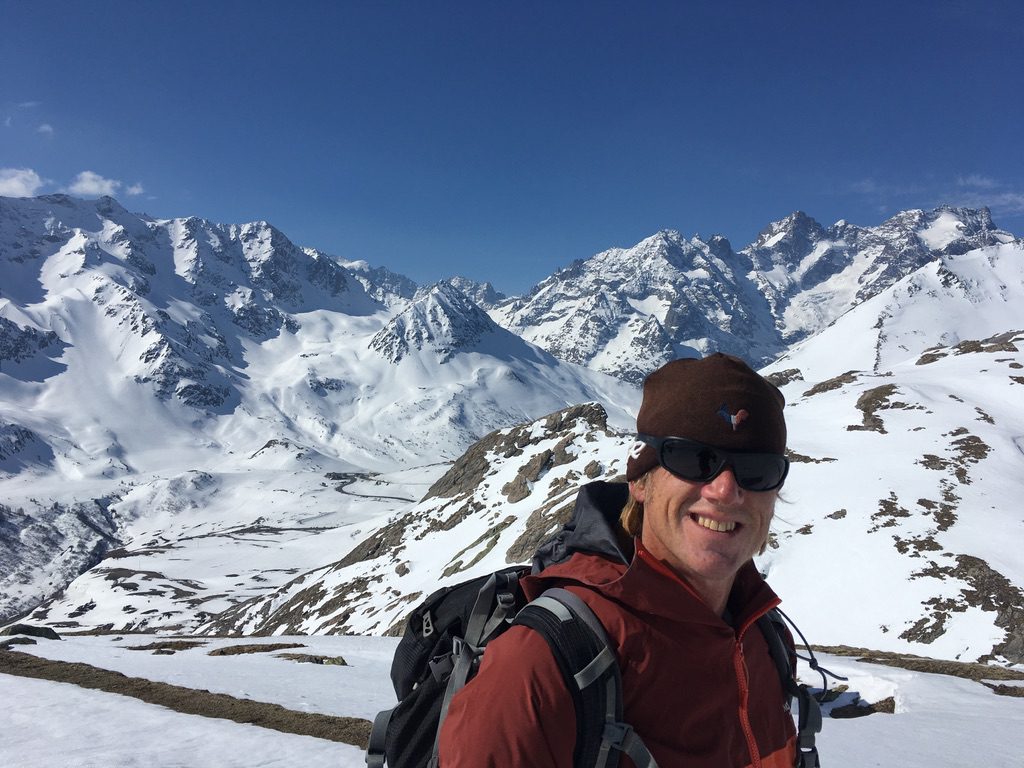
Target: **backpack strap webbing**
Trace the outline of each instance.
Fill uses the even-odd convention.
[[[491,575],[480,589],[468,619],[464,638],[454,637],[451,658],[453,665],[443,698],[431,758],[427,766],[438,766],[441,728],[445,721],[453,696],[465,686],[470,676],[475,673],[477,665],[487,643],[503,630],[514,611],[518,589],[519,574],[514,572],[497,572]]]
[[[396,708],[392,708],[378,713],[374,720],[368,744],[365,760],[368,768],[384,768],[386,757],[386,740],[388,727]]]
[[[616,768],[621,753],[626,753],[638,768],[657,768],[657,763],[635,731],[622,721],[623,714],[621,673],[615,653],[598,618],[582,599],[567,590],[556,588],[548,590],[517,614],[515,623],[530,627],[541,634],[548,643],[573,699],[576,715],[576,742],[573,765],[577,768]]]
[[[758,619],[757,623],[767,643],[784,689],[790,700],[797,698],[800,715],[797,726],[797,756],[795,768],[820,768],[819,755],[815,744],[816,738],[822,727],[822,716],[819,703],[811,694],[808,686],[797,684],[791,663],[789,650],[783,639],[785,625],[779,612],[773,609]]]

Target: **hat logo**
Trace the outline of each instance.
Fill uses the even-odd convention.
[[[637,460],[640,456],[642,452],[645,447],[645,443],[637,439],[632,445],[629,451],[629,455],[632,459]]]
[[[722,417],[725,421],[731,425],[733,431],[737,431],[738,427],[749,417],[749,412],[744,409],[740,409],[734,414],[730,413],[727,404],[722,404],[717,414]]]

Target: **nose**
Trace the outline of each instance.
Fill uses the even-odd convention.
[[[726,466],[719,474],[710,481],[704,484],[702,488],[702,496],[706,499],[720,503],[728,503],[737,501],[743,491],[738,484],[732,466]]]

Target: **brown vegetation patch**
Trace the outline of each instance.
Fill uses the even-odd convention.
[[[979,407],[975,407],[975,411],[979,414],[978,420],[993,425],[995,424],[995,420],[987,413],[983,409]]]
[[[36,645],[38,641],[30,637],[14,637],[4,642],[0,643],[0,651],[4,651],[9,650],[12,646],[21,645]]]
[[[909,654],[871,650],[863,648],[844,646],[813,646],[816,651],[847,657],[855,657],[858,662],[871,663],[925,673],[952,676],[977,682],[992,681],[1024,681],[1024,671],[1005,667],[973,662],[965,662],[936,659]]]
[[[315,617],[326,617],[340,610],[340,614],[332,619],[328,634],[336,634],[345,630],[345,624],[354,611],[353,605],[359,600],[370,596],[368,588],[371,581],[380,581],[382,577],[358,576],[344,583],[335,588],[331,597],[325,600],[327,594],[322,585],[317,583],[295,594],[273,612],[267,611],[262,619],[253,635],[267,637],[283,627],[282,634],[304,634],[301,628],[306,621]],[[311,609],[316,606],[315,612]]]
[[[890,498],[879,500],[879,512],[873,514],[871,518],[876,524],[868,532],[873,533],[882,528],[893,527],[897,525],[897,519],[910,517],[911,513],[907,510],[898,504],[898,498],[894,492],[890,492]]]
[[[1021,340],[1015,337],[1020,335],[1022,331],[1011,331],[981,340],[965,340],[950,348],[935,347],[925,351],[917,361],[918,365],[928,364],[943,358],[951,352],[956,355],[979,353],[1016,352],[1020,351],[1013,342]]]
[[[451,530],[474,514],[482,512],[486,509],[485,505],[476,498],[470,497],[443,520],[431,519],[428,523],[415,537],[420,540],[430,533],[438,531],[447,531]],[[439,513],[453,504],[449,504],[437,511]]]
[[[800,454],[792,450],[787,448],[785,454],[791,463],[811,463],[816,464],[837,462],[837,459],[830,457],[824,457],[819,459]]]
[[[206,645],[206,641],[176,640],[162,640],[139,646],[127,646],[127,650],[142,651],[149,651],[167,653],[173,653],[179,651],[187,650]]]
[[[954,574],[968,582],[972,588],[961,592],[969,605],[997,613],[995,625],[1008,633],[1004,641],[992,649],[992,656],[1002,656],[1014,663],[1024,663],[1024,592],[1003,575],[992,568],[984,561],[973,556],[958,555]]]
[[[882,713],[895,714],[895,700],[892,696],[877,702],[872,703],[863,701],[851,703],[843,706],[832,708],[829,713],[829,717],[837,719],[848,719],[866,716],[877,713]]]
[[[502,532],[518,519],[514,516],[507,516],[502,522],[492,527],[471,544],[456,554],[451,560],[449,566],[443,570],[443,577],[449,577],[461,571],[467,570],[486,556],[496,545]],[[463,564],[462,557],[477,547],[481,548],[468,563]]]
[[[921,603],[929,608],[927,615],[918,620],[909,628],[899,635],[900,639],[926,644],[930,644],[946,633],[946,624],[952,613],[960,613],[966,611],[968,607],[964,601],[951,598],[943,598],[935,597]]]
[[[883,420],[877,415],[877,411],[894,408],[911,408],[904,403],[890,402],[890,398],[896,393],[897,387],[893,384],[886,384],[866,391],[859,396],[856,406],[863,414],[861,425],[847,425],[847,431],[874,431],[887,435]]]
[[[949,352],[940,347],[936,347],[923,352],[916,362],[916,365],[925,365],[930,364],[942,359],[948,355]]]
[[[938,502],[923,498],[918,500],[917,504],[926,510],[927,514],[931,515],[936,521],[938,531],[946,531],[957,521],[956,512],[960,498],[952,491],[952,483],[944,479],[941,484],[943,491],[943,502]]]
[[[149,546],[140,549],[130,550],[122,548],[113,549],[106,552],[103,558],[104,560],[113,559],[121,559],[134,557],[151,556],[157,554],[162,554],[168,551],[179,548],[179,545],[165,544],[167,545]]]
[[[506,552],[506,561],[511,564],[529,562],[538,547],[549,535],[570,520],[575,502],[575,495],[564,495],[547,502],[530,514],[523,532]]]
[[[36,637],[53,640],[61,640],[60,636],[50,627],[26,624],[24,623],[17,623],[0,631],[0,636],[10,636],[23,635],[31,637]]]
[[[937,456],[933,454],[926,454],[917,463],[929,469],[941,471],[952,468],[954,476],[963,485],[972,484],[968,470],[969,466],[985,459],[992,450],[982,439],[975,435],[967,433],[966,429],[961,428],[949,434],[959,438],[950,442],[954,455],[948,458]]]
[[[1021,698],[1024,698],[1024,686],[1014,686],[1002,684],[997,684],[982,682],[983,686],[984,685],[998,695]]]
[[[276,657],[301,663],[310,663],[319,665],[348,666],[346,660],[340,656],[333,657],[309,654],[295,653],[283,653],[275,655]]]
[[[803,393],[804,398],[841,388],[843,386],[855,382],[858,377],[858,373],[852,370],[845,373],[819,383]]]
[[[921,557],[923,552],[929,552],[940,551],[943,549],[941,545],[937,543],[933,537],[929,535],[904,539],[897,536],[893,536],[896,548],[901,554],[909,554],[913,557]]]
[[[996,335],[983,340],[966,340],[959,343],[953,348],[956,355],[976,353],[1018,352],[1019,350],[1014,343],[1014,337],[1020,334],[1020,331],[1012,331]]]
[[[968,583],[969,588],[961,588],[959,600],[934,598],[922,604],[931,608],[928,615],[902,634],[900,638],[930,642],[943,633],[945,623],[951,612],[962,612],[969,606],[996,613],[995,625],[1007,632],[1003,642],[995,646],[984,659],[1002,657],[1015,664],[1024,664],[1024,592],[981,559],[967,555],[956,555],[956,566],[940,566],[932,561],[927,568],[915,573],[913,577],[928,577],[942,580],[957,579]]]
[[[509,503],[515,503],[528,497],[534,483],[538,482],[545,474],[556,467],[571,463],[576,458],[567,450],[574,440],[575,434],[569,434],[561,439],[553,449],[546,449],[535,455],[524,465],[520,467],[515,478],[504,486],[501,491],[506,497]]]
[[[491,466],[489,459],[492,455],[510,458],[521,454],[526,447],[537,442],[531,424],[509,429],[495,430],[482,438],[463,454],[448,471],[429,488],[423,500],[437,497],[454,498],[472,494],[483,481]],[[572,430],[578,421],[583,420],[588,424],[589,430],[607,431],[607,413],[599,404],[587,403],[552,413],[545,417],[545,428],[548,433]],[[561,443],[555,449],[556,453],[565,446]]]
[[[338,567],[344,567],[380,557],[384,555],[396,555],[402,548],[402,542],[406,531],[413,519],[411,515],[407,515],[386,525],[358,544],[338,563]]]
[[[306,647],[301,643],[271,643],[269,644],[247,644],[217,648],[209,651],[208,656],[228,656],[248,654],[265,653],[280,650]]]
[[[799,369],[791,368],[771,373],[765,377],[768,381],[777,387],[781,387],[793,381],[802,381],[803,377],[802,373]]]
[[[364,719],[291,711],[279,705],[240,699],[224,694],[219,694],[132,677],[84,664],[51,660],[12,651],[0,651],[0,673],[74,684],[86,688],[127,696],[187,714],[223,719],[293,734],[304,735],[366,748],[372,723]]]

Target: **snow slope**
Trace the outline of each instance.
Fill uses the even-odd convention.
[[[362,750],[352,746],[177,712],[123,696],[79,688],[74,685],[0,674],[0,696],[15,704],[9,708],[4,738],[0,743],[0,760],[6,765],[30,768],[59,765],[69,768],[124,768],[143,765],[155,768],[281,768],[295,766],[364,766]],[[818,743],[824,765],[889,765],[896,761],[907,768],[984,764],[993,768],[1019,767],[1024,723],[1024,698],[998,695],[972,680],[856,661],[852,658],[820,654],[822,665],[849,678],[848,689],[832,706],[855,702],[875,704],[891,698],[893,711],[848,719],[826,718]],[[290,709],[362,716],[393,700],[387,672],[395,641],[386,638],[310,637],[274,638],[307,645],[303,651],[346,658],[348,667],[297,664],[272,653],[211,657],[208,651],[232,643],[216,639],[203,646],[163,656],[127,648],[145,646],[160,639],[144,635],[123,637],[70,637],[17,648],[47,658],[81,662],[135,676],[280,704]],[[1016,688],[1020,680],[1000,683]]]

